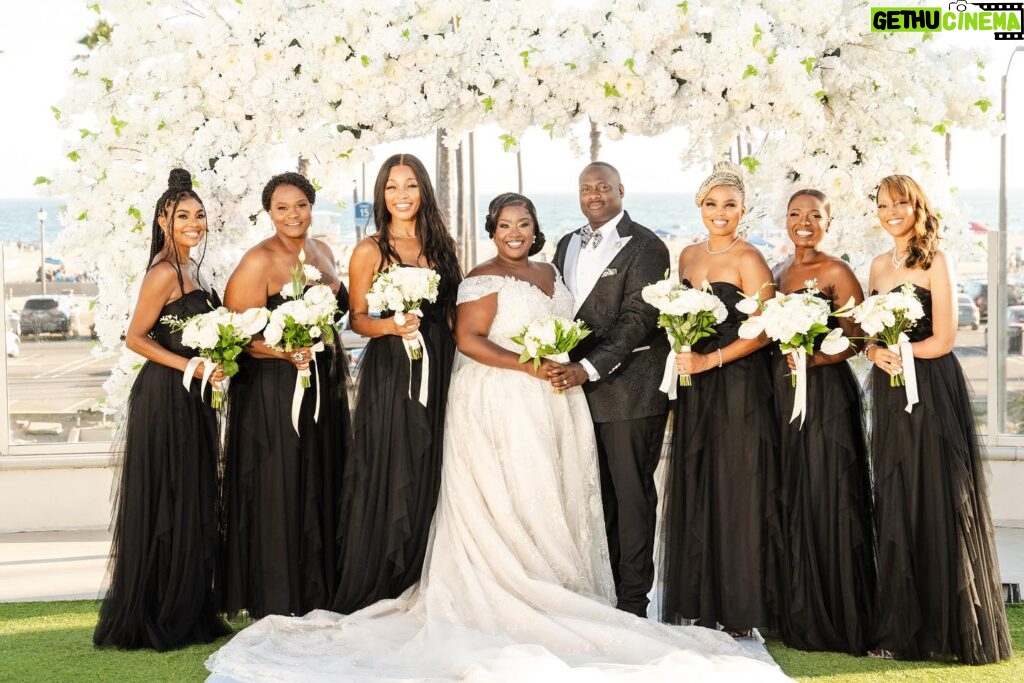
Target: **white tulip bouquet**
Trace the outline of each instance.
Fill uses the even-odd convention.
[[[533,321],[526,325],[518,335],[510,339],[523,348],[519,357],[520,364],[532,360],[535,370],[539,368],[544,358],[564,363],[569,362],[569,352],[577,346],[581,340],[592,333],[582,321],[574,321],[563,317],[554,316]],[[564,393],[555,387],[554,394]]]
[[[182,345],[198,350],[199,356],[190,360],[183,373],[183,384],[188,389],[197,364],[206,360],[201,388],[201,393],[218,363],[226,379],[236,375],[239,369],[237,358],[251,341],[253,336],[263,330],[267,323],[269,314],[266,308],[252,308],[240,313],[233,312],[223,306],[212,311],[195,315],[183,320],[174,316],[165,316],[161,319],[173,330],[182,332]],[[214,387],[211,397],[211,406],[219,411],[223,406],[223,393],[227,391],[227,380],[220,389]]]
[[[705,280],[699,290],[667,278],[643,288],[641,295],[644,300],[659,310],[658,327],[665,329],[673,352],[667,357],[665,373],[660,389],[674,399],[675,393],[673,378],[676,374],[674,354],[690,350],[697,341],[716,333],[714,326],[724,321],[728,314],[725,304],[711,290],[710,284]],[[678,375],[678,385],[683,386],[692,386],[691,375]]]

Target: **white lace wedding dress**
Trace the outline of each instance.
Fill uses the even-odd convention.
[[[578,387],[556,396],[549,384],[522,373],[493,368],[462,357],[451,382],[446,424],[442,486],[422,581],[399,598],[383,601],[348,616],[317,610],[302,618],[269,616],[242,631],[206,662],[217,681],[530,681],[578,681],[786,680],[774,662],[759,660],[722,633],[701,628],[663,625],[616,610],[603,522],[595,440],[585,397]],[[552,299],[529,283],[506,277],[468,277],[459,288],[459,303],[497,293],[499,307],[488,338],[507,349],[517,348],[510,340],[530,321],[551,315],[572,316],[572,297],[559,279]]]

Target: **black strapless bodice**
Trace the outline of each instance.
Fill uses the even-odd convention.
[[[181,297],[165,305],[161,311],[159,318],[151,331],[150,336],[160,345],[176,354],[187,357],[195,355],[195,350],[185,346],[181,343],[182,331],[175,331],[163,320],[165,316],[173,316],[183,320],[198,314],[205,313],[213,310],[221,305],[220,299],[215,292],[207,292],[201,288],[186,293]]]
[[[932,305],[932,299],[930,290],[915,284],[914,291],[922,306],[924,312],[924,316],[916,322],[915,326],[906,332],[907,336],[911,342],[918,342],[933,336]],[[878,290],[872,290],[871,294],[876,295]],[[890,292],[894,291],[900,287],[890,290]]]
[[[710,283],[711,292],[721,300],[727,309],[727,318],[722,322],[715,325],[716,334],[701,340],[693,346],[693,351],[705,354],[728,345],[740,337],[738,332],[741,325],[750,316],[739,311],[735,306],[745,297],[742,289],[733,283],[717,281]],[[682,283],[691,288],[692,286],[689,281],[684,279]]]

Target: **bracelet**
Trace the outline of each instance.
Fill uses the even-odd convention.
[[[721,368],[723,365],[723,358],[721,348],[717,349],[719,359],[718,368]]]
[[[869,353],[872,348],[877,348],[878,344],[873,343],[865,345],[863,352],[864,356],[870,361]]]

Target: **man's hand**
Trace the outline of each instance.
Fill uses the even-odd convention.
[[[588,374],[581,364],[577,362],[564,365],[552,370],[549,374],[549,380],[553,387],[560,390],[564,390],[570,388],[581,385],[589,379]]]

